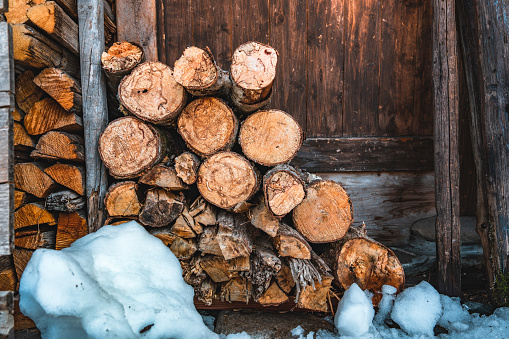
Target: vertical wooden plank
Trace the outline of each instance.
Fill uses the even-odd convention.
[[[147,61],[155,61],[158,59],[157,44],[156,0],[116,0],[116,7],[117,29],[117,41],[127,41],[136,43],[143,47],[145,55]]]
[[[269,35],[269,18],[270,20],[269,4],[270,0],[258,0],[254,1],[250,0],[232,0],[232,37],[233,51],[240,45],[249,41],[256,41],[266,44],[270,44]]]
[[[108,123],[105,82],[101,66],[101,55],[104,50],[104,26],[103,5],[101,1],[89,0],[78,0],[78,7],[80,42],[81,77],[83,108],[84,134],[85,140],[86,184],[86,191],[88,207],[88,223],[90,232],[95,231],[103,225],[105,216],[103,203],[108,184],[106,169],[99,158],[98,145],[99,136],[106,127]]]
[[[413,130],[414,124],[414,106],[415,78],[422,75],[416,73],[416,55],[419,51],[416,47],[419,9],[424,5],[422,0],[411,0],[409,1],[382,1],[381,10],[381,38],[380,61],[380,98],[378,120],[378,135],[400,136],[407,135],[419,135]]]
[[[335,137],[342,136],[343,97],[344,55],[343,33],[344,29],[344,0],[337,1],[310,1],[308,10],[307,69],[307,113],[307,137]]]
[[[12,28],[7,22],[0,22],[0,256],[5,255],[10,255],[14,246],[13,235],[14,196],[13,177],[14,158],[13,141],[13,121],[11,113],[14,108],[14,66],[12,36]]]
[[[192,31],[191,8],[191,0],[157,0],[158,7],[157,14],[158,23],[157,26],[157,33],[159,60],[173,68],[175,61],[181,56],[184,49],[192,44]]]
[[[343,135],[344,136],[368,136],[377,135],[378,123],[379,68],[380,46],[380,0],[346,0],[345,21],[345,57]]]
[[[306,48],[307,44],[307,1],[303,0],[273,0],[270,4],[270,11],[271,15],[270,24],[270,45],[278,50],[279,54],[276,78],[274,82],[275,86],[271,103],[271,107],[281,109],[292,115],[298,122],[304,131],[306,131],[306,109],[307,83],[306,62],[307,52]]]
[[[455,9],[455,0],[433,0],[434,13],[433,30],[433,74],[435,115],[434,132],[435,164],[435,184],[437,217],[436,222],[436,237],[438,272],[438,289],[440,293],[459,297],[461,290],[460,235],[459,212],[459,165],[458,142],[459,107],[459,95]]]
[[[198,1],[192,1],[192,17],[193,39],[193,44],[198,47],[203,48],[208,46],[212,52],[219,67],[225,69],[229,69],[233,50],[231,36],[232,38],[232,28],[231,1],[203,0]]]

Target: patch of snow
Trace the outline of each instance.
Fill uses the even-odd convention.
[[[202,315],[202,318],[205,325],[212,331],[214,331],[214,323],[216,318],[213,316]]]
[[[396,295],[397,289],[390,285],[383,285],[382,290],[383,295],[378,307],[378,311],[373,321],[376,323],[382,324],[392,311],[393,306]]]
[[[249,334],[245,332],[241,332],[241,333],[230,334],[226,336],[222,335],[221,338],[222,339],[252,339],[252,338]]]
[[[304,333],[305,332],[303,328],[300,325],[295,328],[291,330],[291,335],[294,336],[302,336]]]
[[[345,293],[343,297],[339,302],[335,317],[335,325],[340,335],[347,336],[359,336],[367,332],[371,325],[375,313],[372,302],[360,288],[357,284],[353,283]]]
[[[441,326],[447,329],[449,332],[454,331],[467,331],[469,328],[469,324],[471,320],[471,317],[468,311],[462,306],[460,302],[460,298],[452,298],[445,295],[440,295],[441,304],[442,304],[443,313],[438,323]]]
[[[158,239],[152,236],[135,221],[116,226],[106,226],[76,241],[68,248],[58,251],[46,249],[36,250],[26,268],[20,282],[20,310],[35,322],[44,338],[218,338],[218,335],[208,329],[193,304],[194,289],[183,281],[180,262],[169,249]]]

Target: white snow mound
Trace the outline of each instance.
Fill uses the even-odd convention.
[[[334,321],[336,327],[340,335],[347,336],[359,336],[367,332],[372,324],[373,319],[375,312],[372,302],[360,288],[357,284],[353,283],[345,293],[338,306]]]
[[[433,286],[423,280],[422,282],[415,286],[407,289],[398,295],[394,303],[391,315],[392,320],[398,324],[404,331],[411,335],[422,335],[433,336],[433,330],[442,314],[442,308],[440,295]]]
[[[59,251],[44,249],[36,250],[26,268],[20,282],[20,308],[22,313],[30,317],[41,331],[42,338],[183,338],[218,338],[218,336],[207,328],[193,304],[194,289],[183,281],[181,267],[177,258],[160,240],[152,236],[137,222],[133,221],[116,226],[106,226],[76,241],[68,248]]]

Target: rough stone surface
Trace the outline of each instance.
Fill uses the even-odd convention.
[[[460,216],[461,234],[461,244],[480,244],[480,238],[475,229],[476,227],[476,221],[475,217],[469,216]],[[435,241],[435,223],[436,217],[429,217],[417,221],[412,225],[411,230],[412,234],[419,236],[429,241]]]
[[[334,325],[324,319],[308,313],[301,312],[279,313],[271,312],[249,311],[222,311],[217,318],[215,332],[227,335],[234,333],[239,333],[244,331],[256,339],[281,339],[294,338],[290,331],[300,325],[305,330],[304,337],[311,331],[315,332],[321,329],[334,332]]]

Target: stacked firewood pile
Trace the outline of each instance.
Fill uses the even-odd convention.
[[[106,223],[116,224],[131,220],[137,220],[164,242],[181,261],[184,279],[195,288],[197,298],[209,305],[217,299],[229,301],[254,301],[263,305],[278,305],[293,298],[300,308],[322,311],[328,311],[328,296],[334,277],[343,289],[355,282],[374,293],[376,304],[382,285],[389,284],[401,289],[404,283],[404,275],[400,264],[392,251],[368,238],[364,230],[351,228],[353,217],[352,204],[345,190],[336,182],[324,180],[288,165],[303,143],[303,130],[290,114],[278,109],[265,109],[271,96],[278,55],[272,47],[254,42],[243,44],[235,50],[229,73],[216,66],[211,50],[188,47],[172,68],[158,62],[143,62],[143,51],[137,46],[122,41],[113,45],[103,56],[103,66],[109,82],[110,97],[118,99],[115,114],[122,113],[126,115],[111,122],[101,136],[99,142],[99,153],[111,176],[116,179],[109,189],[104,202],[109,218]]]

